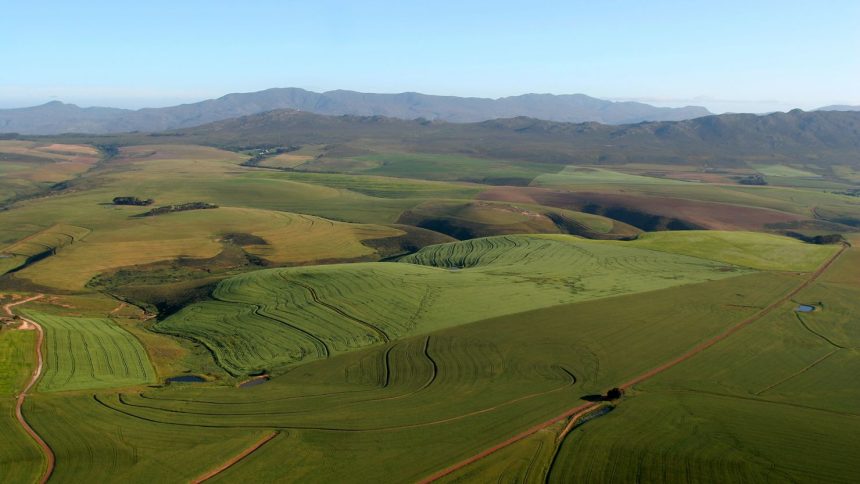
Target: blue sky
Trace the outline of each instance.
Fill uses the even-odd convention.
[[[274,87],[301,87],[312,90],[348,89],[370,92],[416,91],[432,94],[496,97],[532,92],[581,93],[608,99],[639,100],[659,105],[705,105],[716,112],[731,111],[761,112],[839,103],[860,104],[860,1],[622,1],[509,2],[431,1],[256,1],[240,2],[183,0],[135,2],[65,2],[0,0],[0,108],[33,105],[57,99],[78,104],[126,107],[161,106]]]

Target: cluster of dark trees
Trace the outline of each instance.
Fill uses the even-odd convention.
[[[791,231],[793,232],[786,232],[786,235],[803,241],[809,243],[820,245],[837,244],[845,242],[845,238],[840,234],[831,234],[808,236],[801,233]]]
[[[123,196],[121,197],[115,197],[112,201],[114,205],[122,205],[145,206],[150,205],[155,202],[152,198],[143,199],[132,196]]]
[[[744,185],[766,185],[768,184],[762,175],[757,174],[751,175],[738,179],[738,183]]]
[[[218,208],[218,205],[205,202],[201,202],[194,202],[158,207],[142,214],[139,216],[154,216],[169,213],[193,210],[210,209]]]

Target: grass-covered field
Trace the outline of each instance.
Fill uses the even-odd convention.
[[[198,340],[211,350],[220,364],[233,375],[325,357],[367,346],[491,317],[549,306],[724,278],[744,272],[740,269],[717,262],[580,239],[570,236],[505,236],[432,246],[404,258],[398,263],[367,263],[259,271],[224,280],[213,293],[213,300],[189,306],[156,326],[159,330]]]
[[[46,333],[46,348],[47,356],[44,373],[39,383],[39,389],[43,391],[57,391],[130,386],[154,382],[155,374],[145,351],[137,339],[108,319],[61,317],[27,310],[26,315],[43,326]]]
[[[594,393],[658,364],[753,312],[759,306],[797,283],[796,276],[752,274],[744,276],[664,290],[558,306],[477,322],[309,363],[258,387],[246,389],[171,386],[162,390],[98,394],[96,399],[84,396],[65,402],[39,399],[45,410],[37,424],[58,442],[65,442],[63,427],[53,424],[56,405],[69,405],[64,412],[75,412],[124,430],[125,444],[136,450],[142,463],[157,457],[175,463],[186,444],[174,444],[179,455],[170,457],[146,444],[151,432],[175,428],[187,435],[206,435],[213,428],[254,430],[277,428],[286,434],[224,476],[252,473],[265,481],[283,474],[285,459],[292,479],[323,482],[342,479],[413,481],[581,402],[580,396]],[[81,456],[81,461],[61,471],[69,478],[95,477],[101,472],[99,465],[85,471],[88,459]],[[100,433],[100,424],[86,430],[88,436]]]
[[[588,166],[574,159],[545,164],[504,157],[473,156],[467,145],[454,154],[410,153],[409,140],[383,147],[369,139],[350,144],[283,146],[277,155],[248,160],[263,148],[244,145],[234,151],[185,143],[95,147],[42,141],[0,141],[0,184],[20,184],[0,214],[0,287],[8,302],[39,294],[45,296],[12,309],[44,326],[44,372],[24,404],[24,416],[57,456],[52,482],[190,482],[250,451],[211,482],[416,482],[535,427],[541,429],[443,477],[440,482],[854,482],[857,474],[858,388],[859,251],[848,247],[831,266],[823,265],[843,247],[802,242],[795,237],[840,233],[856,245],[860,208],[847,167],[806,173],[803,164],[776,160],[716,170],[689,159],[684,165],[646,161]],[[14,417],[14,398],[34,366],[35,331],[0,330],[0,482],[36,482],[47,461]],[[706,349],[633,385],[612,411],[574,428],[565,412],[707,344]],[[195,202],[219,206],[143,217],[153,208]],[[736,184],[757,170],[767,176],[768,187]],[[113,205],[114,196],[155,200],[148,206]],[[176,375],[203,375],[200,383],[164,382]],[[238,383],[262,372],[269,378],[241,388]],[[816,307],[807,314],[793,311],[801,303]],[[151,143],[159,139],[140,134],[134,142]]]
[[[686,231],[674,233],[664,232],[644,234],[636,240],[633,246],[704,258],[761,270],[811,271],[817,268],[830,256],[834,254],[838,247],[808,244],[794,239],[767,234],[748,232]]]
[[[7,396],[16,394],[24,385],[32,370],[33,358],[33,347],[36,341],[34,332],[30,331],[2,330],[0,334],[0,395]]]

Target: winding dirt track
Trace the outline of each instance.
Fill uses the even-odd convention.
[[[678,357],[637,376],[618,387],[624,390],[651,378],[691,358],[732,335],[754,322],[759,320],[790,299],[814,282],[850,247],[844,243],[842,248],[815,271],[801,284],[791,291],[748,318],[736,324],[720,334],[700,344]],[[598,406],[598,402],[590,402],[570,409],[551,419],[536,425],[514,436],[475,455],[420,480],[418,484],[428,484],[459,470],[527,437],[558,422],[570,417],[577,418]]]
[[[192,481],[193,484],[199,484],[212,478],[228,469],[242,460],[260,448],[265,444],[277,436],[281,432],[275,431],[265,436],[250,447],[227,461],[215,469],[204,474]]]
[[[42,346],[44,341],[44,332],[42,327],[34,321],[23,318],[24,324],[21,328],[23,330],[36,330],[38,335],[35,347],[36,358],[37,364],[29,380],[22,391],[17,395],[15,412],[17,419],[26,432],[32,437],[41,448],[46,458],[46,466],[39,482],[43,484],[47,482],[53,472],[55,464],[55,457],[51,449],[48,445],[27,422],[22,411],[27,394],[36,383],[41,375],[43,364]],[[4,310],[8,316],[13,316],[12,307],[36,300],[44,297],[43,293],[20,301],[5,305]]]

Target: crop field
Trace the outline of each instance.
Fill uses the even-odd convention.
[[[775,177],[819,177],[820,175],[798,168],[786,165],[760,165],[755,167],[758,172],[766,176]]]
[[[743,273],[741,269],[711,261],[589,241],[573,237],[508,236],[432,246],[402,260],[399,264],[381,263],[354,264],[261,271],[225,279],[213,293],[213,300],[188,307],[158,325],[159,330],[192,338],[206,345],[226,370],[233,374],[256,371],[278,365],[325,357],[373,344],[504,314],[554,305],[723,278]]]
[[[460,239],[464,239],[497,235],[539,233],[568,233],[596,238],[607,238],[630,237],[639,232],[635,228],[603,216],[568,210],[551,208],[533,204],[517,204],[498,202],[474,201],[469,202],[432,201],[423,203],[404,212],[398,222],[439,231]]]
[[[5,398],[16,393],[23,387],[32,370],[33,347],[36,341],[34,332],[3,329],[0,333],[0,394]]]
[[[653,233],[645,234],[635,241],[634,246],[720,261],[730,264],[763,270],[812,271],[837,251],[839,247],[807,244],[798,240],[767,234],[748,232],[689,231],[674,233]]]
[[[38,143],[26,141],[0,140],[0,203],[6,202],[17,197],[31,195],[48,186],[71,179],[93,167],[102,155],[92,146],[80,145]]]
[[[44,326],[46,333],[46,347],[48,356],[44,375],[38,384],[41,391],[57,391],[126,386],[154,382],[155,375],[144,349],[133,336],[108,319],[63,317],[28,311],[26,315]]]
[[[459,326],[313,362],[260,386],[249,389],[169,387],[139,392],[112,393],[74,399],[63,412],[98,416],[98,421],[120,428],[143,462],[161,451],[144,445],[151,433],[166,429],[184,429],[187,436],[204,435],[212,429],[280,429],[282,434],[260,453],[236,467],[233,472],[259,472],[261,478],[276,476],[286,450],[295,478],[323,481],[354,476],[413,481],[449,463],[472,448],[481,448],[579,403],[579,398],[652,366],[755,311],[755,307],[797,283],[796,277],[772,274],[751,274],[733,278],[653,292],[565,305]],[[57,471],[78,478],[93,476],[100,466],[87,466],[88,457],[81,456],[81,461]],[[51,424],[55,411],[46,411],[37,423],[59,442],[62,426]],[[37,404],[53,407],[64,403],[42,399]],[[397,466],[377,466],[380,456]],[[671,307],[673,318],[657,318]],[[735,304],[713,303],[713,296]],[[612,350],[624,346],[624,353]]]
[[[220,208],[201,212],[185,212],[145,218],[133,218],[125,217],[109,229],[96,230],[87,238],[85,243],[73,244],[51,256],[16,273],[16,277],[25,278],[44,286],[82,288],[94,275],[109,269],[172,259],[177,257],[212,258],[224,249],[219,239],[230,232],[250,234],[262,239],[257,244],[246,244],[247,253],[278,263],[305,263],[328,259],[349,259],[372,256],[375,250],[361,244],[362,240],[398,236],[402,231],[386,227],[335,222],[315,217],[250,209]],[[7,251],[16,251],[22,244],[30,250],[40,247],[43,239],[51,238],[52,243],[63,242],[66,233],[52,228],[33,242],[18,243]]]
[[[207,146],[188,144],[193,135],[156,137],[142,133],[85,140],[78,136],[0,142],[0,183],[21,184],[0,215],[0,287],[9,306],[0,316],[23,315],[44,328],[41,376],[22,401],[22,416],[57,457],[50,482],[192,482],[209,475],[212,482],[420,482],[433,476],[439,482],[853,482],[860,471],[854,456],[860,448],[860,331],[856,323],[860,293],[860,258],[859,243],[860,205],[849,169],[773,159],[717,169],[694,160],[592,164],[546,155],[557,163],[530,162],[524,145],[514,160],[466,145],[435,153],[418,141],[322,143],[253,145],[253,140]],[[30,372],[37,367],[37,330],[0,329],[0,482],[37,482],[49,461],[46,450],[27,434],[14,409]],[[196,203],[218,207],[143,215],[154,208]],[[737,179],[761,172],[769,186],[740,186]],[[115,196],[154,200],[150,205],[114,205]],[[623,397],[609,401],[604,396],[613,387],[624,388]]]
[[[361,174],[378,175],[426,180],[436,180],[465,181],[492,184],[526,185],[536,177],[544,173],[555,173],[561,169],[560,165],[550,164],[528,163],[450,155],[406,153],[385,153],[356,157],[339,166],[323,165],[318,167],[319,163],[305,163],[300,169],[312,170],[353,172]]]
[[[574,166],[568,165],[557,173],[546,174],[537,176],[530,185],[540,187],[574,187],[580,185],[598,185],[609,184],[638,185],[642,184],[651,185],[683,184],[683,181],[664,178],[652,177],[626,173],[599,168]]]

